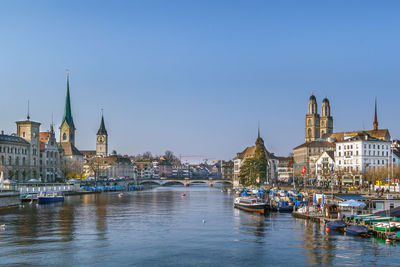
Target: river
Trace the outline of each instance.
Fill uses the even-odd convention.
[[[28,204],[18,209],[0,212],[0,224],[6,224],[6,229],[0,232],[0,264],[6,266],[17,265],[64,266],[96,265],[101,266],[261,266],[269,265],[282,266],[333,265],[361,265],[368,266],[375,265],[398,266],[400,261],[400,245],[386,245],[384,241],[371,238],[366,239],[335,233],[326,233],[321,225],[300,219],[295,219],[289,214],[270,213],[266,216],[233,209],[233,194],[221,193],[218,189],[202,186],[190,187],[160,187],[145,191],[124,193],[121,198],[115,193],[107,193],[67,197],[63,204],[35,205]],[[181,197],[183,191],[187,196]]]

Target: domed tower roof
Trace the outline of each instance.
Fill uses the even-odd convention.
[[[309,98],[308,107],[308,114],[317,114],[317,103],[316,98],[313,93]]]
[[[330,115],[330,106],[328,98],[327,99],[326,95],[322,102],[321,111],[321,115],[324,117],[329,117]]]

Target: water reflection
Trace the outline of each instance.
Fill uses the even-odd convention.
[[[121,198],[115,193],[67,197],[65,203],[50,205],[26,205],[19,209],[0,213],[2,223],[6,223],[8,229],[0,234],[0,263],[7,265],[17,264],[21,265],[28,264],[39,265],[46,261],[54,265],[68,266],[77,265],[128,265],[132,264],[152,266],[163,265],[175,266],[246,265],[286,265],[290,266],[321,265],[372,265],[381,264],[395,266],[400,259],[400,247],[386,244],[382,240],[357,238],[334,232],[326,233],[324,225],[294,218],[289,214],[270,213],[265,215],[233,209],[233,196],[208,187],[162,187],[147,191],[126,193]],[[181,197],[183,191],[187,196]]]

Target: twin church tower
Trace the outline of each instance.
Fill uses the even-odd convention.
[[[81,154],[77,148],[76,150],[75,143],[75,133],[76,129],[74,123],[72,115],[69,85],[69,74],[67,71],[67,90],[65,106],[64,114],[62,122],[60,128],[60,142],[64,149],[64,151],[66,147],[68,152],[70,150],[71,155],[77,154]],[[100,156],[104,157],[108,156],[108,134],[105,126],[103,113],[102,115],[99,129],[96,136],[96,156]]]
[[[321,111],[321,117],[318,113],[317,108],[317,102],[313,93],[309,100],[308,105],[308,110],[305,119],[305,141],[307,142],[314,141],[321,138],[324,139],[328,136],[333,133],[333,119],[331,115],[330,108],[329,100],[325,97],[322,102]]]

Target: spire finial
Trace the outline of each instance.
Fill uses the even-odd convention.
[[[103,113],[104,109],[102,108],[101,107],[101,112],[103,118]]]
[[[378,126],[377,113],[377,97],[375,97],[375,109],[374,116],[373,127],[375,131],[378,130]]]
[[[28,99],[27,112],[27,119],[29,122],[30,118],[30,110],[29,101]]]

